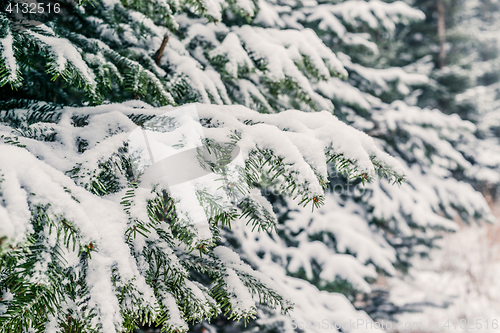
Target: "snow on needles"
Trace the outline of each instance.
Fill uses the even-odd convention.
[[[17,79],[17,73],[18,69],[17,62],[14,56],[13,41],[13,35],[9,32],[4,38],[0,39],[0,44],[2,51],[1,56],[3,60],[5,66],[8,71],[8,76],[7,80],[14,83]]]

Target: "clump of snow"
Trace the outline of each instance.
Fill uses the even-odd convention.
[[[32,37],[39,41],[54,57],[54,62],[57,66],[57,70],[60,74],[65,70],[67,65],[71,64],[85,80],[88,85],[95,87],[96,85],[94,74],[87,65],[82,58],[79,51],[66,39],[60,38],[53,36],[48,36],[28,30]]]
[[[18,67],[13,48],[13,35],[9,32],[5,37],[0,39],[0,47],[2,50],[1,54],[0,54],[3,59],[4,66],[5,66],[9,73],[6,79],[4,78],[8,82],[15,82],[18,77]]]

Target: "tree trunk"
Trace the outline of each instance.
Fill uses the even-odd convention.
[[[439,68],[443,68],[445,64],[445,55],[446,57],[445,50],[446,37],[445,14],[445,7],[443,1],[444,0],[437,0],[438,20],[438,34],[440,46],[439,55]]]

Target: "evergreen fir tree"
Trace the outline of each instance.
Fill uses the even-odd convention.
[[[469,62],[466,44],[469,38],[462,28],[464,24],[459,14],[466,11],[467,1],[460,0],[456,1],[440,0],[435,1],[421,0],[414,0],[413,5],[423,11],[426,16],[425,20],[415,23],[401,35],[402,41],[399,51],[401,55],[395,59],[397,65],[404,66],[413,63],[420,72],[428,75],[430,79],[429,84],[421,87],[417,100],[420,107],[438,108],[446,114],[457,113],[464,117],[455,100],[455,96],[474,85],[468,76],[467,69]]]
[[[469,120],[477,126],[474,135],[480,139],[474,144],[468,144],[465,153],[466,158],[476,165],[473,172],[459,176],[490,195],[496,196],[498,180],[498,156],[496,128],[498,124],[494,111],[498,109],[497,95],[498,69],[496,64],[498,56],[497,47],[497,36],[498,26],[495,19],[498,15],[498,3],[494,1],[459,1],[453,2],[441,1],[444,6],[445,34],[444,56],[442,69],[438,61],[439,40],[437,23],[439,15],[436,1],[415,1],[415,5],[425,12],[427,18],[425,24],[414,24],[404,38],[410,46],[403,56],[410,61],[421,60],[411,66],[412,70],[427,74],[431,79],[428,85],[421,86],[415,97],[415,104],[427,107],[438,107],[446,113],[455,113],[464,119]],[[487,168],[482,168],[478,165],[487,165]]]

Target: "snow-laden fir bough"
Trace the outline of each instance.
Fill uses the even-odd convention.
[[[322,186],[327,182],[327,162],[350,165],[343,170],[351,176],[364,175],[369,179],[379,172],[399,183],[402,179],[399,164],[377,148],[367,135],[349,127],[327,112],[311,114],[293,111],[272,115],[263,115],[240,106],[221,106],[198,105],[198,113],[206,129],[206,143],[214,150],[213,139],[239,146],[244,162],[235,179],[243,183],[236,186],[221,181],[219,185],[228,187],[227,191],[242,191],[239,201],[225,207],[217,199],[217,185],[198,182],[196,191],[206,210],[210,233],[208,238],[203,227],[189,219],[189,211],[180,214],[177,206],[190,207],[169,196],[161,182],[152,189],[137,186],[142,179],[134,179],[126,143],[127,134],[141,121],[166,111],[135,102],[88,108],[65,108],[43,113],[31,110],[1,113],[2,121],[17,122],[16,129],[3,125],[1,129],[1,154],[10,158],[2,159],[1,206],[2,261],[0,281],[3,291],[0,320],[5,331],[45,330],[114,332],[124,330],[129,331],[140,323],[156,322],[169,331],[186,331],[188,322],[211,318],[222,311],[235,319],[252,317],[256,312],[256,301],[287,312],[292,306],[285,293],[267,276],[250,268],[231,249],[220,245],[220,227],[240,223],[249,223],[261,229],[272,230],[277,222],[270,206],[255,189],[262,182],[272,179],[281,193],[295,197],[303,204],[318,206],[323,200]],[[210,285],[203,285],[193,272],[209,276]]]

